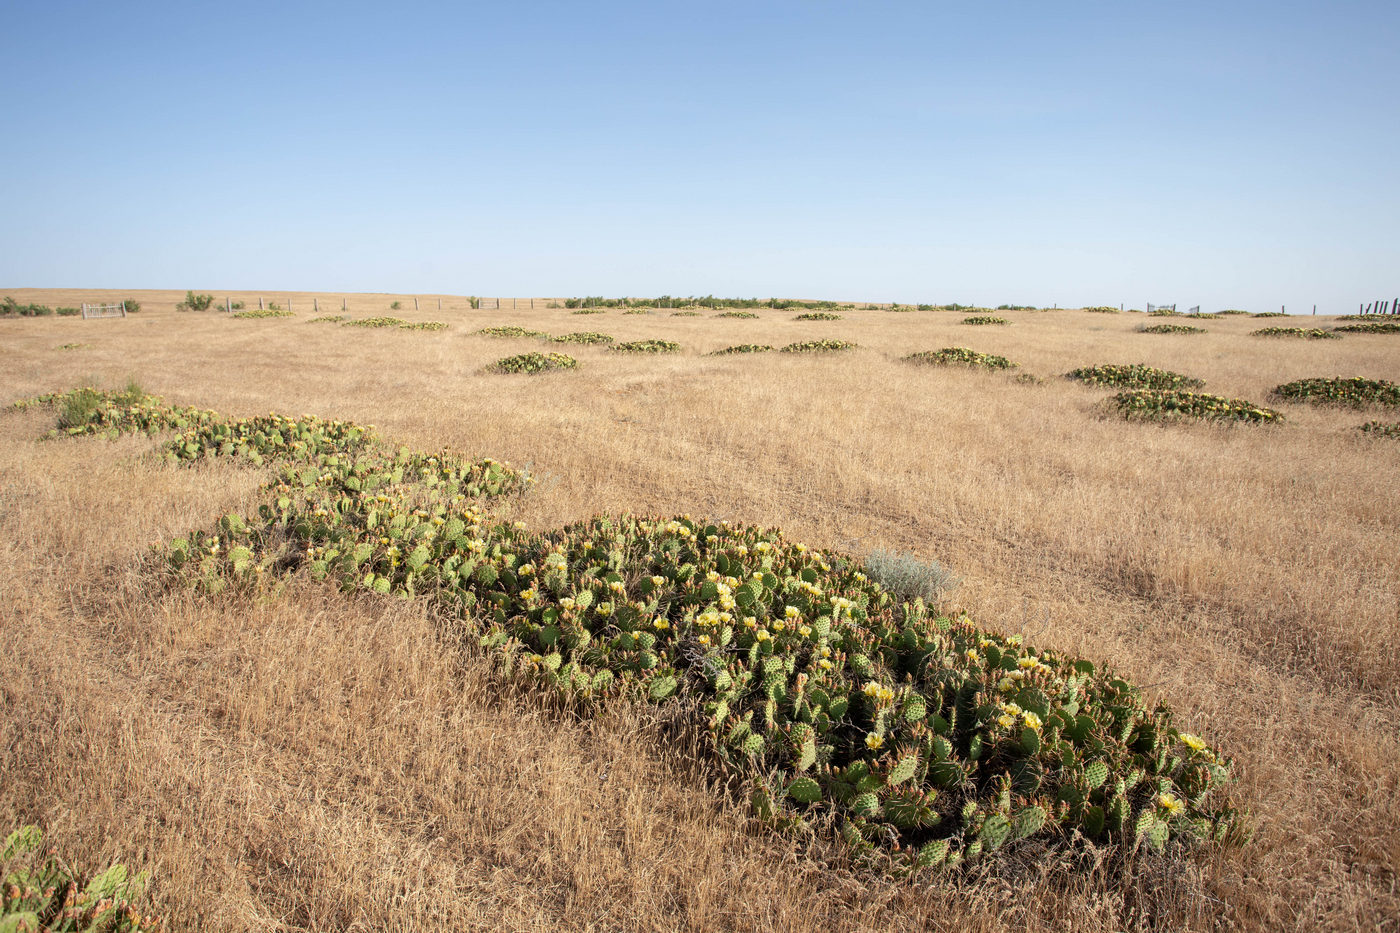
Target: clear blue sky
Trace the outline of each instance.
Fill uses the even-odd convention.
[[[1077,305],[1159,302],[1342,314],[1363,300],[1400,295],[1400,2],[1076,2],[334,3],[74,2],[0,2],[0,285],[476,293],[485,295],[690,294]]]

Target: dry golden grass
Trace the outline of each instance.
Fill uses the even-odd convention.
[[[310,296],[292,296],[297,318],[245,321],[172,311],[181,293],[98,292],[85,299],[133,296],[148,309],[126,320],[0,320],[0,400],[131,377],[173,401],[244,415],[273,410],[357,419],[408,445],[530,463],[542,482],[514,516],[542,529],[605,511],[686,513],[782,527],[807,543],[859,553],[878,546],[937,558],[965,580],[954,598],[985,625],[1107,662],[1177,709],[1182,725],[1217,740],[1238,761],[1238,799],[1255,814],[1256,842],[1161,875],[1161,864],[1073,877],[1048,871],[969,878],[931,889],[864,876],[748,825],[739,809],[706,787],[684,747],[667,754],[662,725],[623,707],[585,723],[502,686],[416,605],[343,597],[297,580],[277,599],[239,602],[157,591],[139,565],[145,548],[251,502],[257,476],[231,467],[182,470],[153,464],[144,440],[32,442],[50,423],[43,413],[0,415],[0,580],[5,653],[0,653],[0,813],[45,824],[55,844],[89,864],[117,857],[154,870],[157,898],[179,924],[198,929],[1211,929],[1397,929],[1400,763],[1400,445],[1355,431],[1372,414],[1290,405],[1281,427],[1131,425],[1103,413],[1107,393],[1058,378],[1074,366],[1141,361],[1206,379],[1206,391],[1267,403],[1271,386],[1308,375],[1400,376],[1400,342],[1382,335],[1290,346],[1247,336],[1251,319],[1207,320],[1205,336],[1137,335],[1141,315],[1004,312],[1012,327],[967,328],[958,314],[858,312],[836,322],[792,322],[793,312],[762,312],[763,320],[469,309],[460,297],[395,313],[453,325],[435,334],[308,325]],[[580,329],[681,342],[683,355],[630,357],[575,344],[580,369],[538,378],[481,374],[494,359],[545,345],[473,335],[477,327],[513,323],[558,334]],[[910,367],[899,356],[955,344],[1007,356],[1047,381],[1026,386],[1009,375]],[[731,343],[787,343],[822,336],[857,341],[864,349],[843,355],[703,357]],[[79,292],[3,290],[23,302],[80,303]],[[384,315],[395,296],[351,296],[351,313]]]

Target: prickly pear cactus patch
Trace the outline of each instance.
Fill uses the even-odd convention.
[[[1203,380],[1137,363],[1133,364],[1103,364],[1075,369],[1067,374],[1067,378],[1082,382],[1087,385],[1123,388],[1165,389],[1188,389],[1199,388],[1204,385]]]
[[[1373,319],[1336,327],[1335,330],[1340,332],[1373,334],[1384,333],[1400,333],[1400,321],[1392,320],[1379,321]]]
[[[848,341],[832,339],[822,339],[810,341],[797,342],[784,346],[780,351],[786,353],[833,352],[855,349],[859,348],[857,343]]]
[[[623,353],[636,353],[657,354],[681,352],[682,348],[679,343],[657,339],[649,339],[614,344],[608,347],[611,351]]]
[[[1400,422],[1382,422],[1378,420],[1372,420],[1361,425],[1359,429],[1370,436],[1394,439],[1400,439]]]
[[[1013,850],[1023,842],[1072,849],[1084,840],[1148,846],[1244,838],[1239,816],[1222,793],[1231,762],[1205,740],[1176,728],[1169,710],[1149,702],[1140,689],[1094,664],[982,629],[961,613],[936,613],[918,599],[905,602],[878,585],[859,560],[796,543],[775,530],[679,517],[602,516],[541,534],[491,516],[490,504],[528,488],[529,478],[503,464],[392,450],[359,426],[310,418],[223,419],[211,412],[170,408],[148,397],[93,417],[93,430],[172,431],[163,453],[177,463],[231,455],[272,469],[255,516],[231,515],[156,552],[170,576],[209,590],[273,585],[281,574],[298,570],[342,588],[426,599],[444,612],[458,613],[506,674],[537,680],[581,701],[621,693],[648,704],[682,701],[696,711],[722,766],[748,783],[757,813],[789,827],[830,818],[851,848],[905,867],[950,867]]]
[[[399,328],[408,326],[408,321],[399,318],[387,316],[377,316],[346,321],[343,326],[351,326],[369,328]]]
[[[491,372],[503,374],[534,374],[575,368],[578,364],[576,359],[565,354],[532,352],[509,357],[498,360],[488,368]]]
[[[1251,336],[1306,339],[1312,340],[1323,339],[1340,339],[1340,334],[1318,328],[1284,327],[1266,327],[1251,332]]]
[[[907,362],[926,365],[958,365],[991,369],[1008,369],[1015,368],[1019,365],[1004,357],[980,352],[961,347],[951,347],[933,351],[925,351],[917,352],[903,358]]]
[[[1158,334],[1190,334],[1207,333],[1204,329],[1188,325],[1168,324],[1159,324],[1140,328],[1139,333]]]
[[[83,933],[152,933],[165,929],[162,919],[142,912],[137,908],[145,901],[146,873],[133,874],[123,865],[117,863],[87,879],[76,875],[56,853],[42,851],[43,836],[37,826],[24,826],[9,834],[0,850],[0,931],[7,933],[54,933],[79,930]]]
[[[553,342],[560,343],[585,344],[608,344],[614,342],[614,338],[610,335],[596,332],[575,332],[552,338]]]
[[[1009,325],[1011,322],[1007,319],[996,316],[988,315],[972,315],[964,318],[961,323],[968,325]]]
[[[803,321],[829,321],[842,320],[842,315],[830,312],[806,312],[795,316],[792,320]]]
[[[742,319],[758,319],[761,315],[748,311],[736,310],[723,312],[716,315],[717,318]]]
[[[714,351],[709,355],[724,355],[771,352],[776,349],[769,345],[747,344],[742,344],[724,348],[719,350]]]
[[[271,309],[259,309],[257,310],[249,310],[234,312],[231,316],[235,319],[253,319],[278,318],[295,316],[294,312],[285,310]]]
[[[1335,404],[1357,407],[1373,404],[1387,406],[1400,405],[1400,385],[1386,381],[1359,377],[1335,377],[1331,378],[1305,378],[1281,385],[1274,389],[1274,395],[1285,400]]]
[[[546,338],[550,335],[543,332],[530,329],[515,325],[504,325],[482,328],[475,333],[482,335],[501,338]]]
[[[1284,418],[1279,412],[1256,405],[1249,401],[1181,390],[1155,389],[1137,389],[1120,393],[1114,397],[1113,402],[1125,418],[1140,420],[1162,420],[1201,419],[1263,423],[1281,422]]]
[[[307,323],[341,323],[348,320],[347,315],[323,315],[309,319]]]

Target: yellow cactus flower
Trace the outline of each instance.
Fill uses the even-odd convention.
[[[796,607],[788,605],[785,609],[785,616],[790,619],[800,616],[800,610]]]
[[[1016,721],[1014,717],[1004,714],[998,717],[997,722],[1002,728],[1010,730],[1014,726]]]
[[[1167,817],[1176,816],[1186,808],[1182,801],[1173,795],[1169,794],[1160,794],[1157,799],[1157,806]]]
[[[884,742],[884,736],[874,733],[866,735],[865,744],[870,750],[877,750],[883,746]]]
[[[1179,737],[1184,744],[1193,751],[1199,752],[1207,750],[1207,744],[1197,736],[1185,733],[1181,733]]]
[[[1022,719],[1025,725],[1033,730],[1038,731],[1042,728],[1042,720],[1035,712],[1027,711],[1022,714]]]
[[[653,586],[659,587],[665,584],[666,580],[665,576],[654,575],[649,579]]]

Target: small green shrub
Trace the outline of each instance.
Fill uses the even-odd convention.
[[[1372,404],[1389,406],[1400,405],[1400,385],[1386,381],[1357,377],[1335,377],[1331,378],[1306,378],[1275,387],[1274,393],[1277,397],[1288,400],[1338,404],[1356,407]]]
[[[175,307],[177,311],[208,311],[212,305],[214,298],[213,294],[197,294],[191,291],[187,291],[185,299]]]
[[[397,300],[390,303],[389,309],[392,310],[397,311],[402,309],[402,303]]]
[[[553,342],[559,343],[592,345],[593,344],[608,344],[613,343],[615,338],[607,334],[596,332],[575,332],[552,338]]]
[[[679,352],[683,349],[680,344],[670,341],[655,339],[648,339],[610,345],[608,349],[612,351],[626,353],[650,353],[654,354]]]
[[[55,309],[55,314],[58,316],[77,316],[81,314],[81,309],[72,307],[59,307]]]
[[[1104,364],[1076,369],[1067,374],[1067,378],[1073,379],[1089,385],[1122,388],[1172,389],[1199,388],[1205,384],[1202,380],[1138,363],[1134,364]]]
[[[1128,419],[1171,420],[1187,418],[1240,421],[1263,423],[1283,421],[1280,413],[1245,400],[1228,398],[1179,390],[1151,389],[1137,389],[1120,393],[1112,399],[1122,414]]]
[[[1272,337],[1285,337],[1314,340],[1319,339],[1341,339],[1339,334],[1317,328],[1285,327],[1267,327],[1250,332],[1251,336]]]
[[[899,600],[911,603],[918,599],[930,605],[936,605],[943,594],[955,588],[960,581],[935,560],[923,561],[911,554],[875,549],[865,557],[864,566],[865,573],[874,581]]]
[[[991,315],[973,315],[963,319],[961,323],[968,325],[1009,325],[1011,322],[1007,319]]]
[[[574,368],[578,365],[577,360],[564,354],[549,352],[550,353],[530,352],[497,360],[490,368],[492,372],[507,374],[533,374]]]
[[[548,338],[548,334],[543,332],[529,329],[515,325],[503,325],[483,328],[476,332],[481,335],[502,338]]]
[[[24,316],[33,317],[48,316],[53,314],[53,308],[33,303],[27,304],[19,304],[9,295],[0,304],[0,316]]]
[[[714,351],[710,355],[726,355],[735,354],[773,352],[775,348],[769,345],[747,344],[741,344]]]
[[[1400,439],[1400,422],[1385,423],[1377,420],[1373,420],[1359,426],[1361,431],[1375,437],[1381,437],[1395,439]]]
[[[92,387],[83,387],[65,396],[61,404],[57,423],[60,430],[67,431],[77,428],[81,428],[93,422],[97,414],[107,402],[105,395]]]
[[[1386,333],[1400,333],[1400,320],[1389,320],[1383,321],[1372,320],[1344,325],[1335,328],[1336,331],[1351,333],[1365,333],[1369,334]]]
[[[132,299],[126,299],[124,303],[126,311],[129,314],[139,313],[142,309],[140,303]]]
[[[243,301],[233,301],[229,304],[229,308],[234,311],[243,310],[246,306]]]
[[[268,301],[266,310],[277,311],[283,310],[279,304],[274,301]]]
[[[780,352],[791,353],[818,352],[829,352],[842,351],[859,348],[856,343],[842,340],[828,339],[792,343],[783,347]]]
[[[1192,334],[1207,333],[1204,329],[1188,325],[1168,324],[1160,324],[1156,325],[1146,326],[1139,329],[1139,333],[1162,334]]]
[[[65,930],[80,933],[153,933],[164,928],[162,920],[139,911],[149,876],[145,872],[133,875],[119,862],[88,878],[76,873],[55,853],[42,853],[42,832],[32,824],[10,832],[0,853],[0,931],[7,933],[58,933]]]
[[[931,365],[962,365],[992,369],[1011,369],[1019,365],[1004,357],[980,352],[961,347],[950,347],[934,351],[925,351],[917,352],[903,358],[907,362]]]
[[[761,316],[756,313],[747,311],[726,311],[715,316],[718,318],[743,319],[757,319]],[[804,316],[799,316],[798,319],[814,319]]]
[[[253,319],[278,318],[295,316],[293,312],[280,309],[270,305],[266,310],[253,310],[236,312],[231,315],[236,319]]]
[[[346,321],[343,326],[351,326],[371,328],[397,327],[404,327],[409,323],[405,320],[394,317],[377,316],[368,318]]]
[[[828,312],[810,312],[796,315],[793,320],[802,321],[830,321],[841,320],[842,316],[839,314]],[[757,315],[750,315],[756,318]]]

